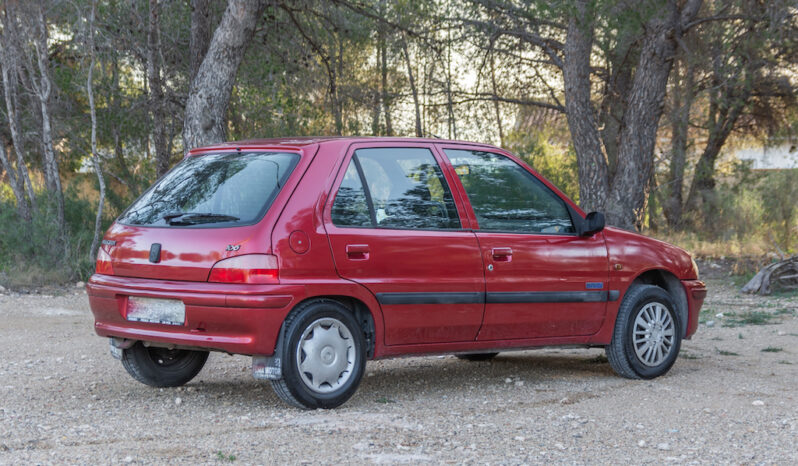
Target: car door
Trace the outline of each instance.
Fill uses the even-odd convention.
[[[604,319],[607,299],[617,296],[607,290],[609,277],[606,246],[602,233],[587,237],[577,236],[571,215],[578,215],[565,201],[531,171],[507,155],[482,150],[450,147],[444,150],[468,200],[477,225],[476,233],[486,267],[486,311],[478,340],[537,338],[589,335],[598,331]]]
[[[383,311],[385,345],[401,345],[475,340],[483,318],[484,306],[484,283],[483,266],[478,243],[464,214],[462,204],[456,200],[450,187],[452,180],[447,178],[430,146],[414,144],[358,144],[350,149],[333,189],[334,193],[325,210],[325,224],[339,276],[363,284],[375,295]]]

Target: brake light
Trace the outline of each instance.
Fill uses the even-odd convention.
[[[114,275],[111,256],[108,252],[104,250],[102,245],[98,250],[96,262],[95,267],[95,273],[107,275]]]
[[[278,274],[278,264],[277,257],[273,255],[257,254],[251,254],[233,257],[219,261],[213,267],[208,278],[208,282],[229,283],[268,284],[275,284],[279,283]]]

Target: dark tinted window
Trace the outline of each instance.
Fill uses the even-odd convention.
[[[504,231],[526,233],[574,233],[574,227],[565,203],[533,175],[510,159],[500,155],[486,152],[459,150],[445,150],[468,195],[481,230]]]
[[[340,226],[364,226],[371,225],[381,228],[404,229],[459,229],[460,223],[454,201],[441,170],[430,151],[422,148],[375,148],[356,150],[333,205],[333,222]],[[358,168],[366,181],[368,192],[363,192]],[[362,207],[364,199],[369,210],[363,213]]]
[[[197,156],[187,158],[168,173],[130,207],[119,219],[121,223],[135,225],[168,226],[227,226],[253,223],[263,216],[299,159],[298,154],[280,153],[228,153]]]
[[[366,195],[354,159],[350,164],[336,195],[332,209],[332,220],[335,225],[340,226],[351,226],[368,227],[372,226]]]

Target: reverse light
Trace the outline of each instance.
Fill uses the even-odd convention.
[[[277,257],[273,255],[259,254],[251,254],[233,257],[219,261],[213,267],[208,278],[208,282],[227,283],[270,284],[275,284],[279,283],[278,274],[278,264]]]
[[[110,254],[101,247],[98,250],[96,262],[95,267],[95,273],[99,274],[110,275],[114,275],[114,272],[112,264],[112,260]]]

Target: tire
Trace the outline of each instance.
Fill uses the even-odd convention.
[[[270,381],[274,391],[285,402],[301,409],[334,408],[343,404],[356,392],[364,372],[366,355],[365,340],[361,329],[351,312],[341,304],[332,300],[318,300],[300,306],[291,313],[285,322],[285,343],[282,347],[282,379]]]
[[[626,294],[618,312],[611,343],[605,349],[611,366],[620,376],[632,379],[652,379],[668,372],[678,356],[682,338],[682,327],[670,296],[664,289],[651,285],[633,285]]]
[[[122,364],[129,374],[138,381],[144,384],[155,387],[175,387],[184,385],[191,380],[201,371],[207,360],[209,352],[205,351],[170,349],[155,347],[145,347],[140,341],[122,352]]]
[[[458,359],[475,362],[478,361],[487,361],[493,359],[500,353],[496,352],[492,352],[490,353],[483,353],[465,354],[461,354],[455,355]]]

